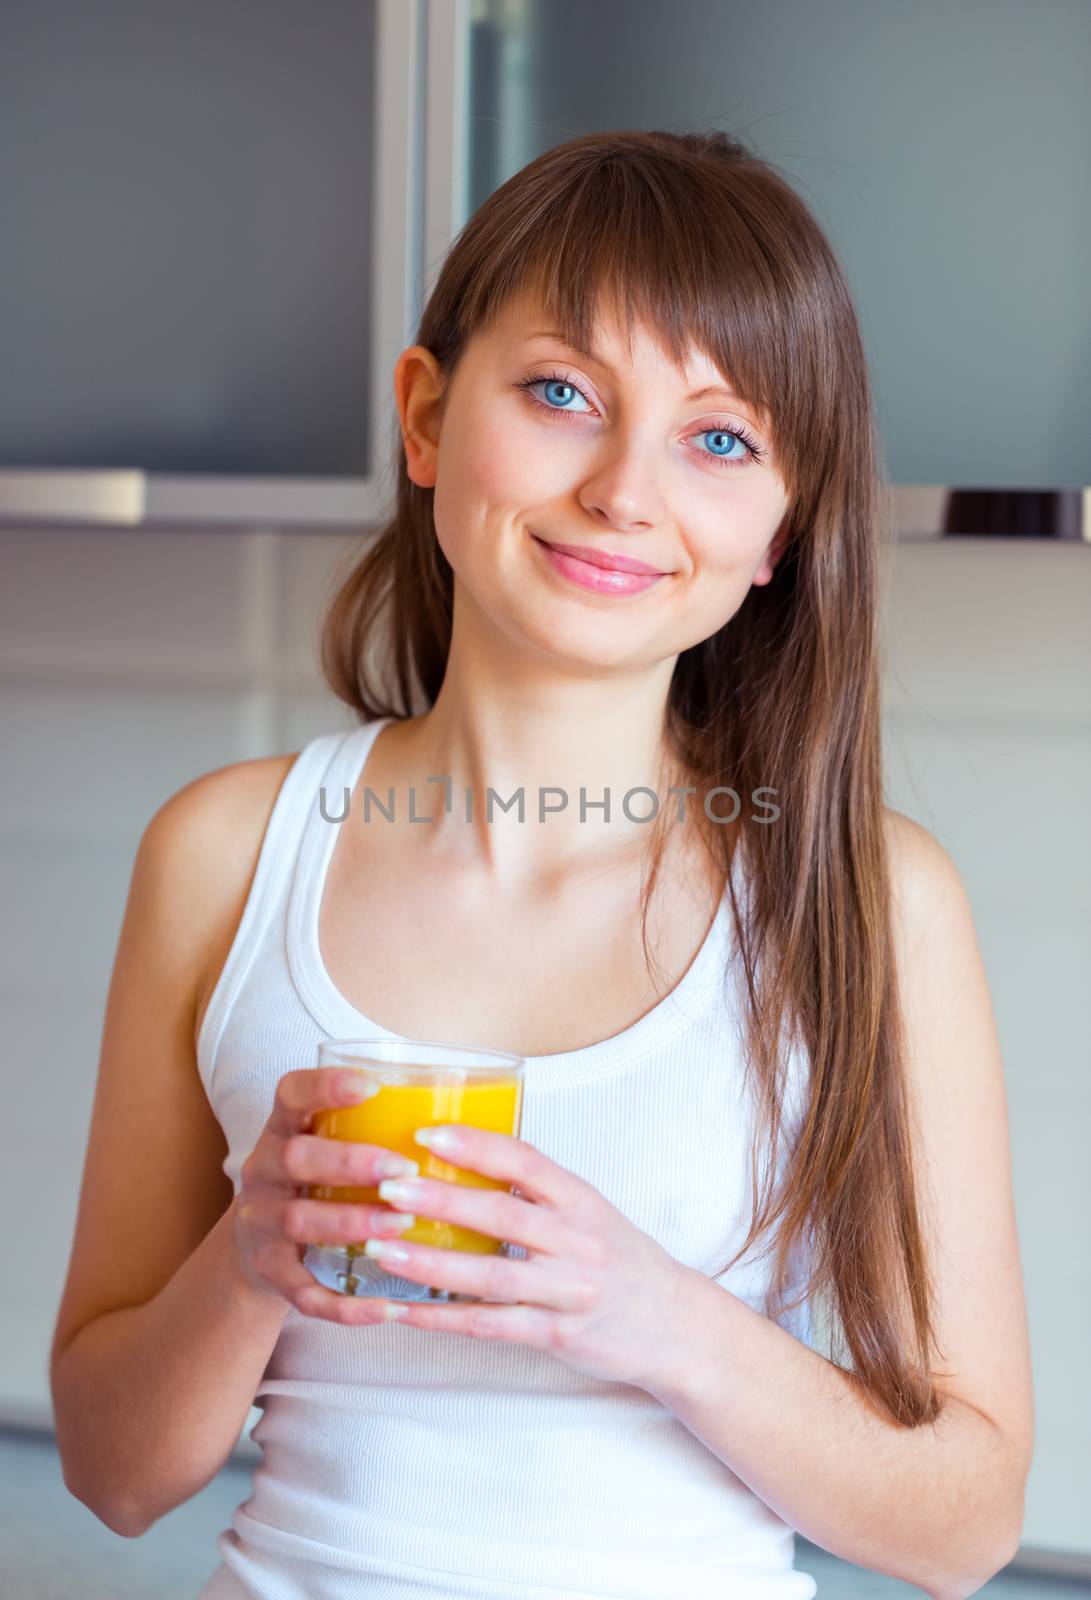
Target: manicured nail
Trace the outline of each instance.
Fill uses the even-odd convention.
[[[381,1178],[395,1178],[419,1175],[419,1163],[413,1159],[393,1155],[389,1157],[380,1158],[375,1165],[375,1172]]]
[[[414,1134],[414,1141],[429,1149],[434,1149],[442,1152],[455,1150],[458,1145],[459,1134],[457,1129],[443,1126],[418,1128]]]
[[[407,1304],[398,1302],[388,1302],[384,1309],[384,1320],[390,1320],[403,1319],[407,1317],[410,1309]]]
[[[371,1258],[383,1261],[408,1262],[411,1258],[411,1253],[409,1249],[393,1241],[380,1240],[372,1238],[366,1241],[364,1254]]]
[[[342,1074],[338,1081],[338,1090],[346,1096],[355,1096],[360,1099],[368,1098],[376,1093],[378,1086],[363,1073],[353,1071]]]
[[[376,1189],[381,1200],[399,1202],[414,1202],[423,1192],[421,1185],[415,1183],[410,1179],[401,1180],[393,1178],[382,1180]]]

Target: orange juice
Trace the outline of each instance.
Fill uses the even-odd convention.
[[[446,1123],[464,1123],[508,1134],[518,1134],[522,1080],[511,1078],[485,1082],[381,1083],[377,1093],[358,1104],[324,1110],[313,1115],[311,1132],[319,1136],[379,1145],[419,1162],[421,1176],[474,1187],[510,1192],[511,1184],[454,1166],[412,1139],[417,1128]],[[499,1253],[501,1240],[466,1227],[418,1215],[415,1224],[396,1235],[409,1241],[477,1253]],[[377,1187],[312,1184],[304,1187],[308,1198],[382,1205]],[[327,1245],[322,1248],[362,1251],[363,1241],[346,1245]]]

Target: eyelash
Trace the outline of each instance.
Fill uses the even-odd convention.
[[[528,392],[528,397],[533,405],[550,415],[559,417],[576,416],[581,414],[567,412],[561,408],[548,405],[529,392],[534,385],[543,382],[558,382],[574,388],[579,395],[591,404],[583,389],[569,377],[559,372],[543,371],[532,375],[517,384],[517,388]],[[725,432],[738,439],[745,445],[752,460],[763,461],[766,452],[742,425],[733,424],[729,427],[714,427],[697,430],[693,436],[698,437],[710,432]],[[718,457],[709,452],[695,452],[708,457],[718,468],[730,470],[745,466],[748,462],[732,461]]]

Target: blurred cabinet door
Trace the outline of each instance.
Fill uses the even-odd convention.
[[[140,468],[148,472],[365,477],[369,471],[370,283],[374,188],[376,7],[372,0],[324,0],[316,7],[278,0],[251,7],[193,0],[182,6],[149,6],[141,0],[51,0],[51,4],[6,7],[0,20],[0,187],[4,194],[4,286],[0,306],[5,382],[0,390],[0,461],[6,467]]]
[[[1058,0],[822,0],[772,0],[761,6],[733,0],[475,0],[470,173],[472,206],[535,155],[573,136],[605,128],[725,129],[780,169],[814,210],[844,266],[854,292],[869,357],[891,481],[901,484],[1042,488],[1091,485],[1091,99],[1086,88],[1091,56],[1091,6]]]

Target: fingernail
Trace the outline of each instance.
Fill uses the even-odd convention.
[[[392,1178],[419,1175],[419,1163],[413,1159],[396,1156],[380,1158],[375,1165],[375,1172],[381,1178]]]
[[[348,1095],[355,1095],[360,1098],[365,1098],[377,1092],[377,1086],[363,1073],[353,1071],[342,1074],[338,1081],[339,1092]]]
[[[408,1262],[411,1258],[411,1252],[400,1244],[372,1238],[366,1241],[364,1253],[367,1257],[383,1261]]]
[[[420,1198],[424,1192],[419,1184],[414,1184],[412,1180],[384,1179],[379,1183],[377,1190],[380,1199],[397,1203],[412,1202]]]
[[[457,1146],[458,1140],[458,1130],[453,1128],[442,1127],[426,1127],[415,1130],[414,1141],[430,1149],[438,1150],[442,1152],[454,1150]]]
[[[382,1219],[384,1225],[404,1230],[416,1224],[416,1214],[405,1212],[391,1212]]]
[[[403,1319],[409,1315],[409,1306],[403,1303],[388,1302],[384,1309],[384,1320],[392,1320]]]

